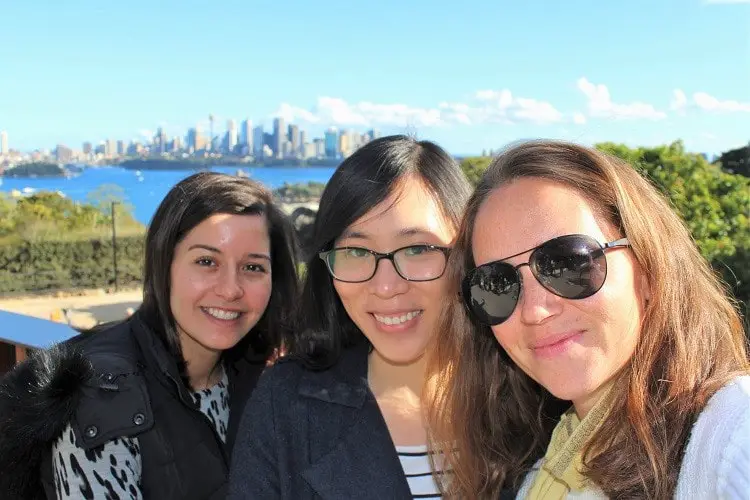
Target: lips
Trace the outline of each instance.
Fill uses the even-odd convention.
[[[584,331],[567,331],[569,332],[564,332],[547,336],[533,343],[531,347],[536,350],[544,350],[561,344],[582,334]]]

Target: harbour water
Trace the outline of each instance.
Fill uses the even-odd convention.
[[[139,171],[129,170],[118,167],[85,168],[81,174],[70,178],[10,178],[0,177],[0,191],[9,192],[16,190],[26,194],[42,191],[60,192],[74,201],[88,201],[91,194],[104,186],[111,185],[119,186],[125,201],[134,207],[134,215],[137,220],[145,224],[149,222],[158,205],[166,194],[177,182],[193,173],[189,170],[159,170]],[[334,167],[215,167],[210,170],[236,175],[240,172],[272,188],[278,187],[286,183],[327,182],[335,171]]]

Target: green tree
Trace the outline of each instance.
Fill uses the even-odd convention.
[[[482,175],[491,162],[493,158],[485,156],[478,157],[468,157],[463,159],[460,164],[461,167],[469,181],[475,186],[477,185]]]
[[[111,217],[112,205],[113,201],[118,204],[116,208],[118,217],[122,214],[131,214],[135,208],[129,202],[125,191],[121,186],[114,184],[104,184],[88,194],[86,199],[89,204],[97,208],[109,221]]]
[[[710,163],[701,155],[686,152],[680,140],[669,145],[647,148],[629,148],[621,144],[605,143],[597,145],[599,149],[626,160],[654,183],[670,200],[676,210],[686,222],[702,254],[711,262],[715,269],[731,287],[737,299],[742,302],[746,318],[750,312],[750,179],[742,176],[725,172]]]
[[[745,177],[750,177],[750,144],[747,146],[735,149],[722,153],[718,159],[718,162],[723,170],[727,172],[742,175]]]

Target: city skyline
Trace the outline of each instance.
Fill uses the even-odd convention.
[[[85,140],[77,148],[72,145],[59,143],[50,148],[37,148],[31,151],[22,151],[9,147],[8,133],[0,130],[0,164],[54,159],[59,162],[92,162],[125,157],[166,155],[171,156],[206,156],[213,154],[253,158],[260,161],[264,159],[331,159],[346,158],[360,146],[381,136],[380,129],[372,128],[360,133],[356,128],[331,126],[325,129],[322,137],[316,137],[295,123],[286,123],[283,117],[274,117],[270,131],[262,124],[254,125],[250,118],[243,119],[238,126],[237,120],[232,118],[226,120],[226,128],[215,128],[216,116],[208,113],[208,131],[201,126],[202,121],[178,135],[169,135],[159,126],[155,133],[143,130],[140,138],[125,140],[118,138],[108,138],[97,141]]]
[[[111,138],[129,141],[154,134],[158,126],[172,137],[200,124],[208,130],[207,110],[214,114],[214,125],[223,129],[228,119],[249,117],[268,128],[277,115],[320,138],[328,126],[366,130],[379,127],[383,134],[406,133],[433,140],[456,155],[475,154],[524,138],[543,137],[566,139],[587,144],[608,141],[647,146],[682,139],[691,151],[717,153],[747,143],[750,124],[750,69],[748,65],[747,22],[750,17],[750,0],[686,0],[543,3],[469,0],[459,9],[418,0],[405,5],[386,0],[364,14],[348,2],[333,0],[321,5],[291,0],[282,4],[226,1],[195,8],[172,1],[155,3],[138,0],[115,4],[78,0],[73,6],[31,0],[3,6],[4,29],[0,32],[0,66],[7,77],[0,80],[0,130],[7,130],[10,148],[21,150],[52,149],[59,143],[78,148],[83,141],[97,142]]]

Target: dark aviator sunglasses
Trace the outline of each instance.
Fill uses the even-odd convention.
[[[589,297],[598,292],[604,284],[607,273],[607,262],[604,253],[608,249],[631,246],[627,238],[622,238],[602,245],[595,239],[587,235],[574,234],[554,238],[535,247],[497,261],[490,262],[471,269],[464,278],[461,285],[461,295],[470,314],[480,323],[491,326],[500,324],[507,320],[515,310],[522,290],[520,267],[528,266],[536,280],[546,289],[557,296],[569,299],[581,299]],[[516,266],[504,261],[530,251],[529,261]]]

